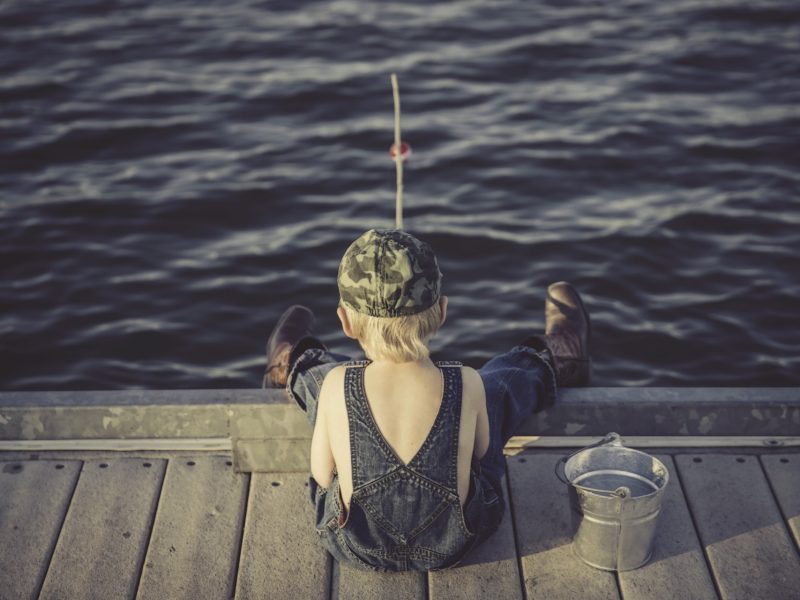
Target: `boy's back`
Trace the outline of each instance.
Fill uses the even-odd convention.
[[[370,363],[364,370],[364,391],[371,414],[380,433],[402,463],[407,464],[413,459],[427,439],[440,411],[444,392],[442,370],[428,359],[422,363],[390,363],[379,361]],[[325,379],[320,393],[318,413],[314,434],[317,443],[312,442],[312,473],[320,485],[327,487],[331,482],[331,460],[336,466],[344,506],[349,507],[353,488],[352,478],[350,433],[345,398],[345,366],[339,366],[329,372]],[[469,470],[473,454],[478,458],[482,457],[488,445],[488,424],[483,385],[478,373],[469,367],[461,367],[463,387],[458,436],[458,494],[462,507],[466,501],[469,488]],[[330,454],[326,454],[325,439],[327,439]]]

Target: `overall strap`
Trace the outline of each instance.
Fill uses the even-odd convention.
[[[439,478],[453,494],[458,494],[458,456],[463,387],[461,363],[454,361],[437,361],[437,366],[443,371],[444,389],[440,412],[428,437],[413,462],[416,471],[433,479]]]
[[[364,370],[370,361],[364,361],[347,367],[345,372],[344,395],[348,420],[353,490],[357,489],[361,486],[402,465],[392,449],[386,443],[375,422],[368,404],[364,387]]]

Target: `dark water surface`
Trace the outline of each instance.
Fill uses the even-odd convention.
[[[299,301],[319,312],[319,331],[336,350],[356,351],[337,334],[335,273],[343,249],[366,227],[393,225],[395,168],[387,154],[393,133],[390,71],[400,77],[404,135],[415,151],[406,171],[406,228],[431,243],[439,256],[452,306],[448,323],[434,344],[438,356],[477,364],[542,326],[545,285],[565,278],[582,290],[594,320],[595,375],[598,385],[800,385],[800,210],[800,4],[796,0],[547,2],[261,2],[0,0],[0,385],[5,389],[256,387],[261,378],[263,342],[284,306]]]

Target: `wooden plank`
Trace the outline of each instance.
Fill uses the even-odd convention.
[[[504,479],[506,511],[499,528],[490,538],[472,552],[458,567],[449,570],[430,572],[428,580],[431,600],[448,599],[483,598],[522,599],[522,595],[511,511],[508,499],[507,477]]]
[[[360,570],[345,564],[336,562],[332,586],[331,600],[382,600],[388,598],[395,600],[416,600],[426,597],[426,578],[424,573],[408,571],[402,572],[380,572]]]
[[[568,599],[581,598],[589,595],[594,599],[618,599],[619,595],[617,584],[613,573],[596,569],[583,563],[573,551],[571,511],[566,488],[554,474],[554,467],[560,455],[537,452],[526,452],[507,459],[512,506],[514,511],[514,523],[527,598]]]
[[[655,455],[666,467],[670,474],[670,480],[663,494],[654,544],[653,555],[647,564],[635,570],[620,572],[618,578],[623,597],[627,600],[672,600],[676,598],[690,598],[694,600],[717,599],[717,594],[699,540],[695,531],[676,469],[670,455]]]
[[[152,459],[124,458],[85,461],[39,598],[133,598],[138,580],[163,477],[165,461]]]
[[[800,585],[800,561],[763,473],[757,457],[713,454],[695,455],[677,455],[676,461],[687,499],[721,595],[724,599],[747,598],[796,598]]]
[[[786,522],[794,538],[796,544],[800,549],[800,454],[786,454],[784,455],[761,455],[761,460]]]
[[[257,439],[234,439],[233,453],[236,470],[240,472],[266,472],[270,473],[289,472],[300,472],[308,469],[310,462],[310,445],[308,439],[282,439],[261,438]]]
[[[286,473],[276,474],[254,473],[251,478],[235,597],[242,599],[259,598],[327,598],[330,578],[331,558],[319,543],[314,527],[314,510],[308,498],[307,477],[306,473]]]
[[[672,450],[678,448],[725,448],[732,449],[746,447],[763,448],[767,445],[777,444],[783,448],[800,446],[800,436],[770,436],[742,435],[736,436],[684,435],[662,436],[626,436],[624,440],[624,446],[631,448],[656,448]],[[507,455],[512,454],[521,449],[544,448],[580,448],[595,443],[605,436],[576,436],[572,435],[552,436],[512,436],[504,447],[504,451]]]
[[[156,516],[137,595],[137,600],[161,600],[165,598],[195,600],[206,598],[229,598],[233,595],[247,493],[248,475],[237,474],[230,459],[223,456],[185,456],[172,458],[168,463]]]
[[[0,599],[33,599],[37,597],[70,502],[81,467],[81,461],[0,461],[0,576]]]
[[[205,451],[230,452],[232,448],[231,438],[100,438],[96,439],[88,438],[75,438],[77,439],[0,440],[0,452],[121,452],[133,451],[137,452],[137,456],[141,456],[140,452],[188,452]]]

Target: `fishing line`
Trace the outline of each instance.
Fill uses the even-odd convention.
[[[390,149],[390,153],[396,164],[396,229],[403,229],[403,163],[410,154],[411,150],[410,145],[401,141],[400,118],[400,109],[399,88],[396,73],[391,73],[391,82],[393,91],[394,107],[394,143]]]

